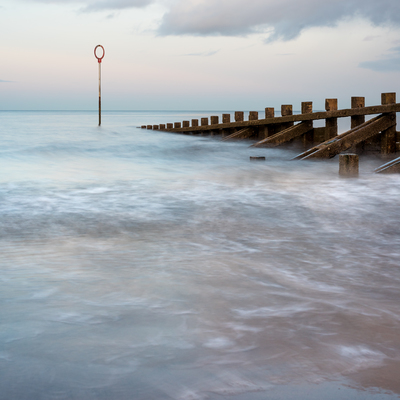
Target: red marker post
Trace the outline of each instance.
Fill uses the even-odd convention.
[[[97,45],[94,50],[94,54],[98,61],[99,67],[99,127],[101,124],[101,62],[105,55],[105,51],[103,46],[101,45]],[[101,52],[101,56],[97,54],[99,53],[97,52]]]

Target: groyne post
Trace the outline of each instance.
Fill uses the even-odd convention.
[[[219,116],[211,116],[210,119],[210,123],[211,127],[213,125],[217,125],[219,122]],[[218,134],[219,132],[219,130],[211,130],[210,133],[211,135]]]
[[[209,125],[208,118],[209,117],[202,117],[200,123],[201,121],[201,126],[203,126],[204,127]],[[202,131],[201,134],[201,136],[204,136],[209,134],[209,132],[207,131]]]
[[[235,122],[240,122],[244,121],[244,112],[242,111],[235,111],[235,115],[234,113],[235,118]]]
[[[259,128],[259,136],[261,140],[273,135],[275,132],[275,125],[271,124],[267,125],[261,126]],[[269,107],[265,108],[265,119],[272,118],[276,117],[275,116],[274,108],[272,107]]]
[[[259,119],[259,116],[257,111],[250,111],[249,114],[249,121],[254,121]],[[253,130],[254,133],[251,135],[255,138],[260,139],[260,131],[258,127],[254,127]]]
[[[382,132],[380,146],[381,144],[381,155],[386,158],[392,154],[396,153],[396,125],[383,131]],[[381,105],[393,104],[397,103],[396,102],[396,93],[381,93]],[[388,113],[386,115],[390,116],[391,118],[396,119],[396,112]]]
[[[171,123],[167,123],[167,129],[173,129],[173,124]]]
[[[210,120],[211,125],[215,125],[219,123],[219,117],[217,116],[212,116],[211,115]]]
[[[352,109],[357,108],[361,108],[365,107],[365,97],[351,97],[351,107]],[[360,115],[356,116],[352,116],[351,119],[351,129],[352,129],[364,123],[365,121],[365,115]],[[353,146],[353,150],[357,153],[362,153],[364,150],[365,144],[366,143],[362,142],[357,145]]]
[[[365,107],[365,97],[351,97],[351,107],[352,109]],[[365,115],[359,115],[357,116],[351,116],[351,129],[352,129],[364,123],[365,121]]]
[[[235,111],[234,116],[235,122],[243,122],[244,120],[244,112],[242,111]],[[233,132],[230,133],[232,133],[236,132],[242,128],[233,128]]]
[[[313,121],[311,120],[309,121],[303,122],[309,129],[309,131],[303,135],[303,146],[306,147],[310,144],[314,144],[314,133],[312,129],[313,127]],[[302,102],[301,105],[301,114],[309,114],[313,112],[312,109],[312,102],[308,101],[306,102]]]
[[[356,154],[340,154],[339,157],[339,175],[343,177],[357,177],[359,174],[359,156]]]
[[[293,106],[291,105],[281,105],[281,115],[284,116],[288,116],[293,115]],[[294,122],[287,122],[289,123],[284,123],[277,126],[276,127],[275,133],[279,132],[288,128],[294,125]]]
[[[338,123],[337,118],[326,118],[325,129],[324,141],[334,138],[338,133]],[[328,111],[334,111],[338,110],[338,100],[336,99],[326,99],[325,102],[325,110]]]
[[[190,126],[190,121],[183,121],[182,123],[182,127],[185,128],[189,128]],[[189,132],[184,132],[184,134],[188,135],[191,133]]]
[[[249,114],[249,121],[256,120],[258,120],[258,112],[256,111],[250,111]]]
[[[231,121],[231,115],[229,114],[222,114],[222,123],[230,123]],[[228,128],[229,129],[223,129],[222,132],[222,137],[229,136],[232,132],[232,130]]]

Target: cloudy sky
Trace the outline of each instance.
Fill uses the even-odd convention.
[[[314,109],[323,109],[325,98],[338,97],[340,107],[349,107],[351,96],[365,96],[367,105],[379,104],[381,92],[400,91],[400,0],[132,0],[0,0],[0,110],[40,109],[95,110],[97,106],[97,81],[98,65],[92,51],[97,44],[105,46],[106,54],[102,66],[103,108],[111,110],[260,110],[267,106],[278,107],[282,104],[293,104],[294,109],[300,109],[300,101],[314,101]]]

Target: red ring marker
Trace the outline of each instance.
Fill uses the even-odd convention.
[[[99,63],[101,63],[103,58],[104,58],[105,54],[105,51],[103,46],[101,45],[97,45],[94,50],[94,54],[97,59]],[[98,48],[101,48],[103,53],[101,57],[98,57],[96,52]]]

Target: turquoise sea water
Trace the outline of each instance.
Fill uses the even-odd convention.
[[[215,399],[392,399],[400,396],[400,175],[373,175],[373,169],[384,162],[362,158],[360,179],[339,179],[337,159],[320,162],[289,162],[296,150],[248,148],[250,141],[222,142],[218,136],[190,136],[136,129],[139,125],[175,122],[217,113],[153,112],[103,112],[102,127],[98,127],[96,112],[0,112],[0,399],[173,399],[192,400]],[[266,155],[266,162],[249,162],[249,156]]]

